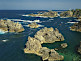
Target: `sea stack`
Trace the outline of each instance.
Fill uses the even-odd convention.
[[[30,37],[29,35],[28,40],[26,44],[26,48],[24,50],[25,53],[32,53],[42,57],[42,60],[44,61],[45,60],[52,61],[63,60],[64,58],[64,56],[58,54],[54,49],[50,49],[46,47],[42,47],[42,45],[40,44],[45,43],[52,43],[56,41],[63,41],[64,39],[64,38],[61,33],[60,34],[57,28],[55,30],[51,27],[52,28],[48,28],[46,27],[42,29],[37,32],[34,36],[35,37]]]
[[[13,21],[9,20],[0,20],[0,29],[5,32],[20,32],[24,31],[24,30],[23,26],[19,23],[17,21],[17,23]]]

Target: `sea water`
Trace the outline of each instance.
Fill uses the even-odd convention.
[[[34,54],[25,54],[23,50],[25,46],[26,41],[27,43],[28,37],[29,36],[33,37],[36,32],[41,29],[45,27],[46,27],[50,28],[48,27],[58,28],[60,33],[62,33],[65,39],[65,40],[61,42],[56,42],[51,44],[47,43],[49,44],[42,44],[42,46],[50,48],[50,49],[59,48],[61,43],[67,43],[68,45],[68,47],[64,49],[61,49],[57,51],[59,54],[64,56],[64,61],[77,61],[81,59],[81,55],[78,54],[76,48],[77,50],[77,45],[78,47],[80,40],[81,42],[81,34],[80,32],[70,31],[70,28],[68,28],[74,24],[67,23],[71,21],[70,20],[74,21],[76,19],[74,18],[64,18],[56,17],[51,19],[53,20],[49,20],[52,18],[33,17],[27,16],[21,16],[27,14],[36,13],[40,11],[47,11],[45,10],[0,10],[0,19],[6,18],[9,19],[15,19],[13,20],[18,19],[22,20],[20,22],[23,26],[25,29],[25,31],[20,33],[8,33],[0,34],[0,61],[43,61],[40,59],[42,58]],[[41,23],[37,23],[44,26],[42,27],[41,27],[34,29],[24,26],[24,25],[28,25],[29,23],[30,22],[26,22],[27,20],[30,21],[36,20],[40,20]],[[25,19],[25,22],[22,21],[24,21]],[[5,41],[7,42],[4,42]]]

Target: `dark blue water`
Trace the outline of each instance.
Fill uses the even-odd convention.
[[[14,19],[29,20],[34,20],[38,19],[42,22],[37,24],[44,25],[44,27],[40,27],[36,29],[32,29],[28,27],[23,26],[25,29],[25,31],[20,33],[10,33],[0,34],[0,61],[43,61],[40,59],[42,58],[38,56],[33,54],[25,54],[23,50],[24,48],[24,46],[27,41],[28,36],[29,36],[33,37],[36,32],[42,28],[46,27],[50,27],[57,28],[59,29],[60,33],[62,33],[65,39],[63,42],[57,42],[50,44],[44,44],[41,46],[45,46],[51,49],[57,48],[60,47],[60,44],[66,42],[68,45],[68,47],[64,49],[58,50],[57,52],[65,57],[64,60],[65,61],[73,61],[74,58],[76,60],[74,61],[80,60],[81,55],[80,55],[76,52],[76,48],[79,43],[81,40],[81,33],[79,32],[70,31],[69,28],[69,27],[73,25],[71,24],[66,23],[72,20],[73,21],[76,19],[74,18],[64,18],[56,17],[51,19],[55,19],[53,20],[48,20],[51,18],[47,18],[31,17],[26,17],[21,15],[26,14],[36,13],[40,11],[47,11],[45,10],[0,10],[0,19],[6,18],[7,19]],[[25,22],[21,22],[22,25],[26,25],[29,23]],[[5,42],[4,42],[1,40],[9,40]]]

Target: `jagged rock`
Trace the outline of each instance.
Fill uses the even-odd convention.
[[[62,12],[60,15],[62,17],[75,17],[81,19],[81,9],[77,9],[75,10],[71,10]]]
[[[62,48],[66,48],[68,46],[67,43],[62,43],[61,46]]]
[[[24,50],[25,53],[30,53],[37,54],[37,55],[42,57],[42,60],[46,60],[51,61],[52,60],[53,61],[58,60],[62,60],[65,58],[63,56],[58,54],[54,49],[50,49],[46,47],[42,47],[41,44],[43,43],[52,43],[58,40],[59,41],[63,40],[62,41],[64,40],[64,37],[59,33],[58,29],[55,29],[55,30],[52,28],[46,28],[45,26],[45,28],[38,31],[34,37],[35,38],[29,37],[28,36],[28,40],[26,44],[26,48]],[[48,39],[46,38],[49,38],[49,41],[47,41]],[[55,34],[55,32],[56,32],[56,33]],[[48,36],[47,37],[47,35],[48,35]],[[54,40],[54,38],[55,38],[55,39]],[[61,40],[61,38],[62,38],[62,39]],[[51,42],[50,41],[51,39]]]
[[[70,27],[70,30],[75,31],[81,32],[81,20],[80,22],[73,24],[74,25]]]
[[[44,27],[46,28],[39,30],[35,35],[36,40],[37,39],[42,43],[52,43],[56,41],[63,41],[64,39],[64,38],[61,33],[59,33],[58,29],[55,28],[55,30],[51,27],[52,28],[48,28]]]
[[[35,52],[39,52],[41,47],[42,47],[40,42],[38,42],[40,41],[36,39],[31,37],[28,37],[28,40],[26,44],[26,48],[24,49],[25,53],[34,53],[38,54]]]
[[[79,46],[78,51],[81,55],[81,40],[80,42],[80,48]]]
[[[14,22],[10,20],[0,20],[0,29],[4,31],[13,32],[20,32],[24,31],[24,29],[22,25],[17,22],[17,23]]]
[[[65,11],[61,13],[60,16],[63,17],[72,17],[73,16],[73,12],[71,11]]]
[[[49,12],[45,12],[36,14],[29,14],[28,16],[40,17],[57,17],[58,15],[59,14],[55,11],[47,11]]]
[[[40,26],[35,22],[32,23],[27,25],[31,28],[38,28]]]
[[[64,58],[64,56],[60,55],[53,49],[51,49],[50,55],[48,59],[48,61],[54,60],[53,61],[63,60]]]

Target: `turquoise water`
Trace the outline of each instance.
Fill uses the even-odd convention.
[[[59,18],[61,17],[52,18],[55,20],[48,20],[51,18],[47,18],[31,17],[23,17],[22,15],[24,14],[35,13],[39,11],[29,10],[21,10],[17,11],[12,10],[10,11],[0,11],[0,18],[13,19],[29,20],[33,20],[38,19],[42,22],[37,24],[44,25],[44,27],[40,27],[36,29],[32,29],[28,27],[26,27],[23,25],[27,25],[30,23],[26,22],[20,22],[24,27],[25,29],[25,31],[21,33],[10,33],[0,34],[0,61],[43,61],[40,59],[42,58],[38,56],[33,54],[25,54],[23,50],[26,42],[27,42],[27,40],[28,36],[29,36],[33,37],[36,32],[42,28],[47,27],[49,27],[58,28],[60,33],[62,33],[65,39],[63,42],[57,42],[50,44],[43,44],[41,45],[49,48],[51,49],[58,48],[59,48],[61,43],[67,43],[68,45],[68,47],[64,49],[61,49],[57,51],[58,53],[64,56],[64,61],[74,61],[72,60],[77,61],[81,61],[81,55],[76,52],[76,48],[79,44],[79,43],[81,40],[81,34],[80,32],[70,31],[69,28],[72,24],[70,24],[66,23],[70,21],[70,20],[74,21],[75,18]],[[4,42],[1,40],[9,40],[5,42]]]

